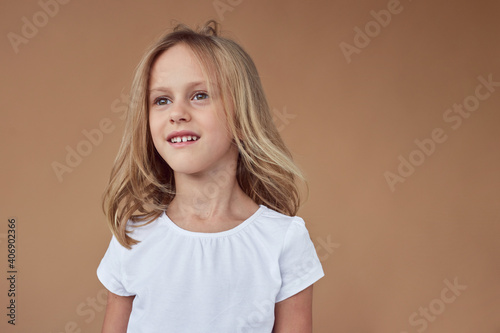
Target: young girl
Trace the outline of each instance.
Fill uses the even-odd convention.
[[[182,24],[161,38],[146,52],[137,68],[133,82],[125,132],[104,197],[103,205],[113,237],[97,271],[98,278],[109,291],[108,300],[102,332],[176,332],[234,333],[239,332],[312,332],[312,285],[324,275],[323,271],[303,220],[295,215],[300,205],[299,192],[294,180],[303,178],[294,163],[273,122],[255,65],[247,53],[235,42],[219,36],[217,21],[210,20],[196,32]]]

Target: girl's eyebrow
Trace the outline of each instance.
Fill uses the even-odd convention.
[[[187,89],[192,88],[203,85],[207,85],[205,81],[194,81],[186,84],[185,86]],[[158,91],[163,92],[167,92],[171,90],[167,87],[159,86],[150,89],[150,92]]]

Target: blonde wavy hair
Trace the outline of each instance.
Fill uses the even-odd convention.
[[[149,85],[151,69],[156,59],[164,52],[173,46],[181,43],[189,47],[200,65],[207,80],[209,92],[220,91],[229,130],[239,151],[236,176],[239,186],[255,203],[264,205],[286,215],[292,216],[296,214],[299,208],[301,199],[296,180],[302,180],[307,185],[301,172],[295,164],[274,123],[260,80],[255,64],[245,50],[232,40],[219,36],[219,24],[214,20],[209,20],[196,31],[181,23],[176,25],[172,31],[163,35],[147,49],[136,69],[132,84],[124,133],[121,144],[111,172],[109,182],[104,192],[102,203],[109,227],[116,238],[127,249],[139,242],[128,235],[127,221],[146,223],[139,225],[131,223],[132,226],[142,226],[153,221],[161,215],[175,196],[175,181],[173,171],[156,150],[149,129]]]

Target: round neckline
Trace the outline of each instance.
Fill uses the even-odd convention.
[[[257,218],[264,211],[266,207],[262,205],[259,205],[259,208],[250,216],[245,220],[238,225],[230,229],[218,232],[200,232],[192,231],[182,228],[173,222],[166,213],[164,210],[160,218],[162,219],[173,229],[182,234],[194,237],[214,238],[228,236],[237,232],[244,228]]]

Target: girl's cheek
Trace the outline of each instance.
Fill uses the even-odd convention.
[[[158,123],[158,119],[156,119],[152,118],[151,120],[150,118],[150,131],[153,138],[157,137],[160,131],[160,127]]]

